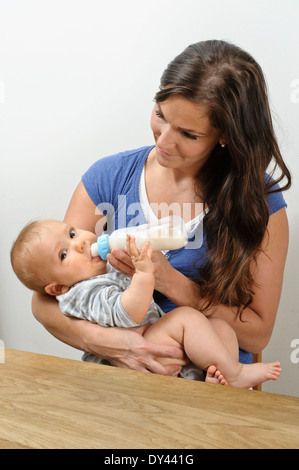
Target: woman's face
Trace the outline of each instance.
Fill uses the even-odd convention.
[[[206,112],[204,108],[178,95],[173,95],[163,102],[155,103],[151,118],[151,126],[156,144],[156,153],[157,161],[164,167],[190,170],[195,174],[207,160],[219,140],[222,143],[220,131],[212,127]]]

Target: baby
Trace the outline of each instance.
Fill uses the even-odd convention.
[[[25,286],[41,293],[57,297],[62,312],[66,315],[89,320],[104,326],[135,327],[143,323],[151,323],[144,333],[144,337],[151,342],[178,347],[185,351],[186,360],[182,361],[182,377],[199,379],[201,370],[207,371],[206,378],[207,382],[244,388],[249,388],[270,379],[275,380],[279,377],[281,371],[279,362],[269,363],[243,364],[238,362],[238,343],[234,331],[224,320],[217,318],[208,318],[198,311],[190,307],[179,307],[165,314],[152,299],[155,281],[153,264],[151,260],[152,250],[148,241],[140,251],[136,247],[134,237],[127,235],[126,251],[130,255],[136,271],[132,279],[118,272],[98,256],[92,257],[91,246],[98,239],[94,233],[75,228],[58,220],[44,220],[31,223],[22,230],[11,251],[11,260],[14,271]],[[85,359],[94,362],[100,362],[102,359],[86,354]],[[171,359],[156,359],[163,363],[172,363]]]

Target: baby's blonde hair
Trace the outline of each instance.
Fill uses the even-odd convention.
[[[11,263],[15,273],[19,279],[27,288],[40,293],[45,294],[44,285],[45,287],[45,280],[42,274],[42,270],[38,268],[34,262],[33,263],[34,248],[40,239],[40,232],[42,225],[42,221],[37,220],[29,223],[23,228],[13,245],[10,254]]]

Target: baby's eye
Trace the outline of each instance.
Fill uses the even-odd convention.
[[[66,258],[67,254],[67,251],[65,250],[61,252],[60,257],[61,261],[62,261]]]
[[[74,238],[76,235],[76,233],[74,229],[73,228],[70,232],[70,238]]]

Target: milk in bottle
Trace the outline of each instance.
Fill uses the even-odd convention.
[[[133,227],[122,228],[115,231],[110,235],[105,234],[99,237],[96,243],[92,244],[91,249],[91,253],[92,257],[99,256],[105,261],[107,258],[107,254],[111,252],[114,248],[124,249],[126,245],[126,236],[129,234],[135,237],[135,242],[138,249],[141,249],[148,240],[153,251],[174,250],[184,247],[188,242],[188,238],[184,221],[180,216],[174,216],[176,215],[159,219],[154,222]]]

